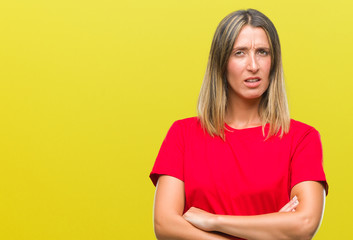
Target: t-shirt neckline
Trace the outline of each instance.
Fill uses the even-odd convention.
[[[231,127],[231,126],[226,123],[225,124],[225,128],[226,132],[228,129],[228,132],[239,132],[252,131],[260,129],[262,129],[262,125],[251,127],[239,129]],[[266,128],[268,124],[266,124],[265,126]]]

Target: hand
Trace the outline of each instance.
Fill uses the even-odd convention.
[[[298,201],[296,196],[294,196],[292,200],[291,200],[284,206],[278,211],[281,212],[295,212],[295,210],[299,203],[299,201]]]
[[[216,220],[216,215],[210,213],[200,209],[199,208],[191,207],[183,216],[185,220],[186,220],[193,225],[198,228],[205,231],[214,231],[214,223]]]

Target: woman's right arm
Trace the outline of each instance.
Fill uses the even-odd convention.
[[[183,218],[183,213],[185,202],[185,197],[184,182],[176,178],[167,175],[163,175],[159,177],[156,189],[154,204],[154,228],[155,234],[158,240],[182,240],[186,239],[219,240],[223,240],[230,239],[216,233],[212,233],[200,230],[192,225]]]

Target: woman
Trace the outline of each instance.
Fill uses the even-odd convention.
[[[326,180],[322,165],[322,151],[319,133],[312,127],[289,118],[289,114],[284,86],[280,45],[276,29],[270,20],[264,14],[252,9],[242,10],[230,14],[222,20],[217,29],[213,40],[207,68],[198,103],[198,117],[176,121],[170,129],[162,145],[150,176],[156,187],[154,211],[155,232],[158,239],[232,239],[236,238],[253,239],[312,239],[319,226],[322,218],[327,187]]]

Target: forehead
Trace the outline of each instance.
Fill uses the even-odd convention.
[[[234,46],[234,47],[245,46],[267,47],[269,47],[269,43],[268,38],[266,33],[262,28],[258,27],[254,27],[249,25],[245,25],[241,30],[238,35],[235,41]]]

